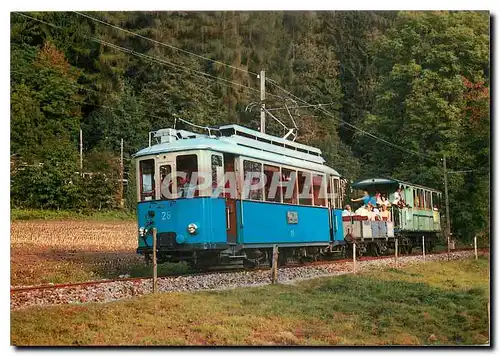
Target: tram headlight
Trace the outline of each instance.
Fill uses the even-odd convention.
[[[196,232],[198,228],[196,224],[192,223],[191,223],[187,226],[187,230],[189,234],[194,235]]]
[[[140,237],[144,237],[145,235],[146,230],[145,229],[144,227],[140,227],[138,231]]]

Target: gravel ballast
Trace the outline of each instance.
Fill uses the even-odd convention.
[[[11,294],[11,309],[17,309],[35,306],[97,302],[109,302],[141,295],[152,293],[152,279],[129,281],[112,281],[105,283],[90,285],[72,286],[63,288],[17,291]],[[158,278],[158,292],[191,292],[205,290],[221,290],[234,288],[266,285],[271,283],[271,270],[257,270],[225,273],[214,273],[199,275],[190,275]],[[281,268],[278,273],[278,283],[294,283],[298,281],[324,276],[335,276],[353,272],[353,262],[333,262],[328,264]],[[361,272],[376,268],[396,267],[394,258],[383,258],[356,262],[356,271]],[[447,254],[431,254],[426,256],[424,261],[422,256],[398,256],[398,267],[403,267],[415,263],[435,261],[444,261],[448,259]],[[454,260],[474,257],[474,251],[458,251],[450,253],[450,258]]]

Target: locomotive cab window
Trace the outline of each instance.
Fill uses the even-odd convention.
[[[140,161],[140,200],[143,201],[150,200],[154,200],[155,196],[155,183],[154,174],[155,164],[153,159],[146,160]]]

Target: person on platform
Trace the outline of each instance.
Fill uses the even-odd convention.
[[[368,213],[368,217],[370,221],[374,221],[376,220],[377,212],[374,211],[374,207],[370,201],[367,206]],[[377,210],[378,212],[378,209]]]
[[[400,208],[404,208],[406,205],[405,201],[403,199],[403,193],[400,187],[398,187],[398,188],[394,194],[394,199],[392,204],[397,206]]]
[[[355,215],[364,216],[369,216],[370,213],[366,205],[363,205],[355,211]]]
[[[368,192],[369,191],[364,191],[364,196],[356,199],[351,199],[351,202],[354,202],[363,201],[363,205],[368,205],[368,204],[372,198],[370,196]]]
[[[381,197],[381,205],[385,205],[387,209],[389,207],[390,203],[386,196],[385,195],[384,193]]]
[[[353,213],[350,205],[346,205],[343,211],[342,212],[342,216],[351,216],[355,214]]]
[[[382,212],[381,210],[380,215],[382,219],[387,221],[391,221],[391,216],[390,212],[387,208],[387,205],[382,205]]]

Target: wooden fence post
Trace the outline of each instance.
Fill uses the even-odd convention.
[[[395,265],[397,268],[398,264],[398,240],[396,237],[395,242]]]
[[[450,260],[450,237],[448,233],[447,240],[447,258],[449,262]]]
[[[474,243],[475,257],[476,261],[478,259],[477,244],[477,238],[478,237],[474,236]]]
[[[488,337],[488,341],[491,340],[491,330],[490,313],[490,302],[489,300],[487,304],[488,312],[488,326],[489,332]]]
[[[157,293],[158,286],[157,285],[157,229],[153,227],[153,293]]]
[[[356,273],[356,243],[353,243],[353,273]]]
[[[425,262],[425,236],[422,236],[422,248],[423,258]]]
[[[276,284],[278,279],[278,256],[279,254],[278,249],[278,245],[274,245],[273,248],[272,267],[272,273],[271,277],[272,281],[272,284]]]

